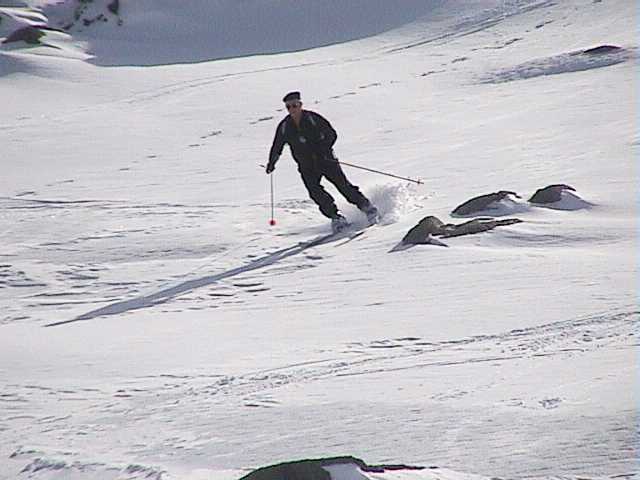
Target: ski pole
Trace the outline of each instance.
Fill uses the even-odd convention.
[[[274,214],[274,176],[270,174],[270,195],[271,213],[271,217],[269,223],[270,226],[275,226],[276,222]]]
[[[418,180],[413,179],[396,175],[389,173],[361,166],[341,161],[337,159],[335,160],[342,165],[348,166],[352,167],[387,176],[404,180],[418,184],[423,184],[423,181],[418,179]]]
[[[270,176],[270,203],[271,217],[269,221],[269,225],[274,226],[276,225],[276,222],[274,212],[274,181],[272,173]],[[259,164],[259,167],[263,168],[263,169],[267,167],[263,164]]]
[[[386,172],[384,172],[366,167],[361,166],[341,161],[337,157],[334,161],[339,164],[352,167],[387,176],[404,180],[421,185],[425,183],[419,179],[418,180],[406,177],[400,176]],[[260,167],[265,168],[264,164],[259,164]]]

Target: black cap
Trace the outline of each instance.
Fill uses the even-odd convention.
[[[283,102],[296,101],[300,101],[301,97],[301,96],[299,91],[294,91],[286,94],[283,98]]]

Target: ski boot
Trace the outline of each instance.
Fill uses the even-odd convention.
[[[338,233],[343,231],[349,227],[349,223],[344,216],[339,213],[331,219],[331,224],[333,233]]]
[[[374,206],[372,204],[368,204],[370,205],[363,210],[367,218],[369,225],[373,225],[378,223],[380,219],[380,215],[378,209]]]

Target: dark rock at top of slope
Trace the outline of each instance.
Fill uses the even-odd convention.
[[[72,5],[72,8],[66,7],[58,8],[57,4],[49,4],[44,7],[44,11],[50,19],[51,23],[56,25],[66,32],[75,34],[84,31],[88,27],[94,24],[103,23],[108,23],[112,19],[117,26],[122,26],[123,22],[120,17],[121,5],[119,0],[82,0]],[[87,35],[87,40],[92,35]]]
[[[583,50],[579,53],[587,55],[601,55],[615,53],[619,53],[625,50],[621,47],[610,45],[601,45]]]
[[[498,202],[510,196],[513,196],[517,198],[522,198],[514,192],[501,190],[501,191],[496,192],[475,197],[460,205],[452,211],[452,215],[457,216],[463,216],[472,215],[479,212],[490,210],[495,207],[494,203]]]
[[[107,5],[107,8],[112,14],[117,15],[119,14],[120,5],[119,0],[113,0],[112,2]]]
[[[562,198],[562,192],[566,190],[572,191],[576,192],[575,188],[565,184],[553,184],[546,187],[537,190],[528,201],[531,203],[542,204],[554,203],[560,201]]]
[[[331,480],[331,476],[323,467],[340,464],[354,464],[363,471],[382,473],[387,470],[421,470],[425,468],[418,466],[394,465],[386,465],[370,466],[360,459],[350,456],[343,457],[335,457],[323,459],[311,459],[287,462],[258,469],[241,478],[240,480]]]
[[[447,238],[478,233],[494,229],[498,226],[504,226],[523,222],[516,218],[498,220],[490,218],[483,219],[479,218],[459,224],[446,224],[433,215],[425,217],[407,233],[400,243],[405,244],[433,244],[443,246],[446,245],[432,237],[438,237]]]
[[[26,43],[33,45],[39,45],[41,39],[45,34],[40,27],[33,26],[25,26],[14,31],[8,36],[4,39],[2,43],[5,44],[23,41]]]

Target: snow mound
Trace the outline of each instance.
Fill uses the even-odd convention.
[[[625,62],[633,58],[632,51],[624,48],[608,45],[601,45],[595,47],[561,54],[544,58],[532,60],[515,66],[488,74],[481,79],[481,83],[501,83],[544,76],[583,71],[592,69],[605,67]]]

